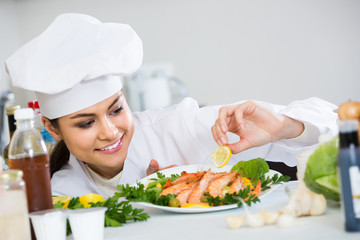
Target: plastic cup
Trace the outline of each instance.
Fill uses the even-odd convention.
[[[66,221],[67,219],[65,210],[59,209],[50,209],[41,211],[33,212],[29,214],[34,230],[37,240],[66,240]]]
[[[96,207],[92,208],[86,208],[71,210],[68,211],[68,216],[74,240],[102,240],[104,235],[104,229],[105,211],[108,209],[104,207]]]

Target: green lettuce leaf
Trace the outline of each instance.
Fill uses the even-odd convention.
[[[255,182],[262,177],[265,173],[269,172],[269,167],[265,160],[262,158],[257,158],[246,161],[241,161],[236,164],[232,167],[231,172],[236,171],[241,175],[242,175],[249,178],[254,182]]]
[[[328,199],[339,201],[340,197],[340,191],[338,182],[337,169],[337,157],[339,145],[338,137],[336,137],[331,140],[327,142],[321,144],[310,156],[308,160],[305,172],[304,179],[307,187],[314,192],[325,195],[323,196]]]

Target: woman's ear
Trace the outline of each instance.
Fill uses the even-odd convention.
[[[62,139],[60,132],[52,125],[49,119],[43,116],[42,118],[42,122],[45,128],[54,139],[58,141]]]

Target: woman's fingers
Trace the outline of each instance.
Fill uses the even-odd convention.
[[[228,130],[229,117],[230,119],[232,115],[233,116],[235,108],[236,110],[237,105],[230,105],[232,106],[228,106],[220,108],[218,115],[218,119],[217,119],[216,123],[219,129],[224,133],[226,133],[229,129]]]
[[[224,145],[228,143],[228,140],[226,134],[229,131],[238,134],[238,131],[245,128],[245,125],[243,117],[254,104],[253,102],[247,102],[237,105],[233,105],[220,108],[217,120],[212,128],[212,132],[214,139],[218,145]]]
[[[234,112],[234,123],[235,125],[233,129],[231,130],[235,131],[240,129],[244,129],[245,127],[244,119],[244,115],[246,114],[247,107],[243,105],[242,105],[238,107],[240,108],[235,109]]]
[[[234,117],[234,110],[237,106],[226,106],[219,109],[218,119],[215,122],[214,126],[212,128],[212,132],[214,139],[217,143],[219,145],[223,145],[227,144],[228,140],[226,134],[227,131],[229,131],[229,123],[231,122],[231,118]]]
[[[274,113],[258,105],[252,101],[248,101],[241,104],[222,107],[219,111],[218,118],[212,128],[212,133],[214,138],[218,145],[228,145],[234,154],[253,147],[260,146],[275,141],[286,138],[292,138],[301,134],[304,130],[304,125],[299,121],[285,117],[283,115]],[[231,132],[239,136],[240,140],[237,142],[229,144],[227,139],[226,132]]]
[[[245,139],[240,139],[239,141],[231,144],[227,144],[227,145],[231,150],[232,153],[235,154],[248,149],[252,147],[254,147]]]
[[[215,124],[211,129],[214,140],[216,141],[218,145],[222,145],[226,144],[228,140],[226,134],[226,132],[223,132],[223,131],[219,125],[215,123]]]
[[[149,164],[148,169],[147,167],[146,174],[149,175],[150,175],[158,171],[159,171],[159,165],[157,161],[153,159],[152,159]]]
[[[246,121],[254,118],[253,116],[256,112],[257,106],[255,102],[251,101],[246,102],[241,104],[222,107],[219,111],[218,118],[212,128],[212,134],[214,138],[218,145],[228,145],[233,153],[238,153],[247,149],[251,148],[253,146],[247,137],[249,133],[249,130],[246,130]],[[228,139],[226,135],[227,131],[234,133],[240,137],[240,139],[237,143],[228,144]]]
[[[241,104],[223,107],[219,110],[219,113],[217,123],[224,133],[228,131],[234,132],[235,131],[239,129],[244,129],[245,127],[244,118],[253,114],[256,109],[256,103],[255,103],[251,101],[247,101],[247,102]]]

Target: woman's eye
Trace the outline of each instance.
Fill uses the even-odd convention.
[[[95,121],[91,120],[89,121],[83,122],[79,124],[78,125],[79,128],[87,128],[91,127],[94,122]]]
[[[121,105],[120,107],[111,112],[111,114],[116,115],[120,113],[123,109],[123,108]]]

